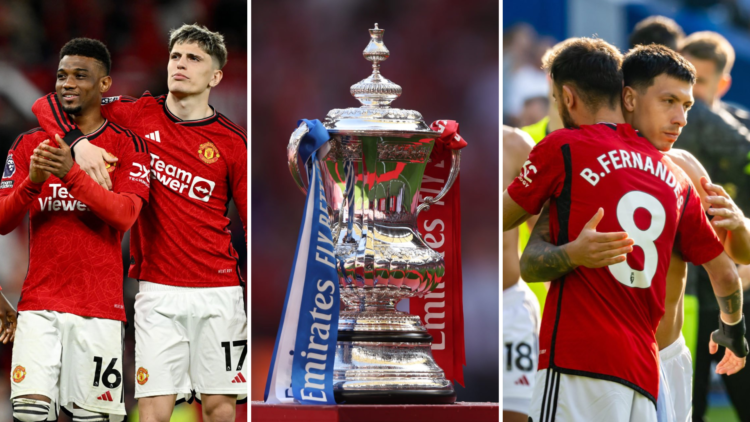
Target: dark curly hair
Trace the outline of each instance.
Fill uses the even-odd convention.
[[[561,89],[564,84],[574,85],[583,101],[590,110],[594,110],[603,106],[613,109],[619,104],[623,84],[622,61],[622,55],[614,46],[600,39],[594,38],[571,38],[555,46],[550,53],[544,56],[543,69],[548,71],[557,89]]]
[[[640,91],[653,85],[655,78],[663,74],[694,85],[696,81],[696,72],[694,66],[682,56],[671,49],[662,45],[652,44],[647,46],[639,45],[633,48],[625,55],[622,66],[624,77],[624,84]]]
[[[65,44],[60,51],[59,58],[61,59],[65,56],[71,56],[75,55],[92,58],[100,62],[105,67],[106,75],[110,75],[111,65],[111,56],[106,46],[100,41],[88,38],[75,38]]]

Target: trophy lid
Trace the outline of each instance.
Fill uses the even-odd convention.
[[[426,137],[438,137],[439,133],[431,130],[418,111],[392,108],[388,105],[401,95],[402,88],[380,74],[381,63],[390,57],[390,53],[383,42],[384,29],[379,29],[375,22],[375,28],[369,30],[371,39],[363,52],[363,57],[372,63],[373,72],[370,76],[351,86],[350,91],[353,96],[358,99],[363,106],[343,109],[333,109],[326,115],[325,126],[330,133],[381,136],[399,136],[422,135]]]

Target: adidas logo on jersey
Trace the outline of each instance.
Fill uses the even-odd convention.
[[[112,402],[113,400],[113,399],[109,391],[105,392],[107,393],[100,395],[102,396],[97,397],[97,400],[109,401]]]
[[[246,379],[243,377],[242,373],[238,373],[238,374],[234,379],[232,382],[233,383],[246,383]]]
[[[157,142],[161,142],[159,134],[159,132],[158,130],[149,134],[145,135],[146,138],[153,140]]]
[[[522,385],[529,386],[530,384],[528,380],[525,375],[521,375],[523,376],[517,380],[514,384],[517,385]]]

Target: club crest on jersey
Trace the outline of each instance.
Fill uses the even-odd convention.
[[[138,384],[143,385],[148,381],[149,375],[147,370],[142,367],[139,367],[137,371],[136,378]]]
[[[105,167],[109,173],[111,173],[115,171],[117,164],[117,162],[111,163],[105,161]],[[107,151],[107,155],[108,153],[111,158],[119,158],[117,157]]]
[[[16,166],[14,162],[13,157],[11,154],[9,154],[6,161],[2,178],[8,178],[12,177],[15,172],[16,168]]]
[[[217,148],[213,143],[209,141],[200,145],[198,151],[199,156],[206,164],[211,164],[217,161],[221,157]]]
[[[12,376],[13,374],[13,381],[17,383],[18,383],[22,382],[25,378],[26,374],[26,369],[22,366],[18,365],[13,371]]]

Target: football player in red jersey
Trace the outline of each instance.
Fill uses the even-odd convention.
[[[634,241],[633,259],[597,269],[579,267],[552,284],[542,324],[540,343],[540,363],[529,420],[614,420],[655,421],[659,380],[658,349],[654,333],[664,311],[665,277],[673,245],[689,261],[707,266],[718,296],[732,296],[740,286],[736,270],[702,211],[700,199],[685,174],[656,148],[667,149],[677,137],[668,132],[652,142],[642,137],[624,122],[620,101],[622,85],[621,54],[604,40],[570,39],[545,62],[555,83],[555,97],[566,128],[551,134],[532,150],[527,167],[535,166],[535,173],[519,176],[504,193],[504,230],[512,228],[530,215],[537,214],[546,200],[550,199],[550,223],[553,242],[564,245],[577,238],[591,216],[603,208],[604,213],[598,227],[605,232],[626,231]],[[726,322],[733,324],[741,321],[741,309],[731,309],[723,316]],[[682,76],[694,83],[694,73]],[[681,98],[669,99],[685,106]],[[731,339],[739,338],[730,328]],[[555,259],[567,259],[556,253]]]
[[[151,157],[152,200],[131,229],[131,266],[128,275],[140,281],[135,307],[136,363],[136,392],[141,420],[169,421],[175,403],[195,397],[202,402],[203,417],[207,422],[234,421],[236,402],[247,397],[247,320],[237,254],[231,244],[230,221],[226,216],[230,199],[234,199],[244,227],[247,219],[247,148],[245,131],[210,106],[208,101],[211,89],[220,83],[227,55],[222,36],[198,25],[184,25],[170,33],[167,80],[170,93],[156,97],[147,92],[139,99],[123,96],[103,99],[102,111],[105,117],[126,127],[148,140]],[[48,96],[39,100],[33,108],[43,128],[51,133],[63,133],[75,151],[77,161],[95,163],[88,173],[106,183],[104,161],[107,157],[101,149],[89,144],[64,113],[56,113],[55,97]],[[138,174],[147,177],[148,169]]]
[[[38,128],[19,136],[9,151],[0,188],[0,234],[6,234],[13,230],[29,211],[30,231],[29,268],[23,286],[16,337],[12,355],[11,396],[14,420],[26,422],[56,420],[60,407],[72,415],[73,421],[122,421],[125,415],[122,369],[124,306],[123,301],[121,240],[149,198],[149,179],[133,177],[133,170],[149,167],[150,159],[146,142],[129,131],[105,119],[100,112],[102,94],[109,89],[111,60],[106,47],[99,41],[79,38],[69,42],[61,49],[55,97],[66,102],[64,110],[93,144],[118,157],[118,163],[111,167],[112,193],[101,187],[74,163],[69,147],[59,137],[56,149],[47,139],[51,136]]]
[[[690,99],[685,88],[690,82],[679,78],[680,69],[687,70],[691,67],[682,57],[665,47],[652,45],[647,47],[639,46],[631,50],[625,57],[623,63],[624,84],[623,101],[625,120],[647,138],[660,139],[664,132],[681,133]],[[691,409],[692,360],[681,333],[683,314],[682,302],[687,273],[687,264],[678,252],[673,252],[668,269],[665,312],[656,331],[663,381],[660,385],[657,410],[665,412],[663,420],[688,421]],[[671,149],[666,153],[690,178],[702,198],[704,207],[710,215],[716,216],[712,224],[723,243],[726,252],[735,262],[747,262],[750,254],[750,235],[743,215],[722,188],[708,183],[706,171],[692,155],[682,150]],[[573,269],[548,261],[548,253],[559,248],[550,244],[549,225],[543,224],[535,228],[521,262],[522,273],[527,280],[540,281],[541,272],[545,273],[543,278],[558,279]],[[583,247],[564,250],[573,264],[592,268],[605,267],[607,263],[598,264],[594,261],[602,255],[624,257],[624,251],[616,250],[601,252],[599,246],[580,236],[574,241]],[[729,350],[716,372],[731,375],[744,367],[744,358],[737,357]],[[728,306],[731,298],[719,298],[719,302]],[[549,222],[546,209],[539,219]],[[711,341],[710,350],[715,354],[717,345]]]

